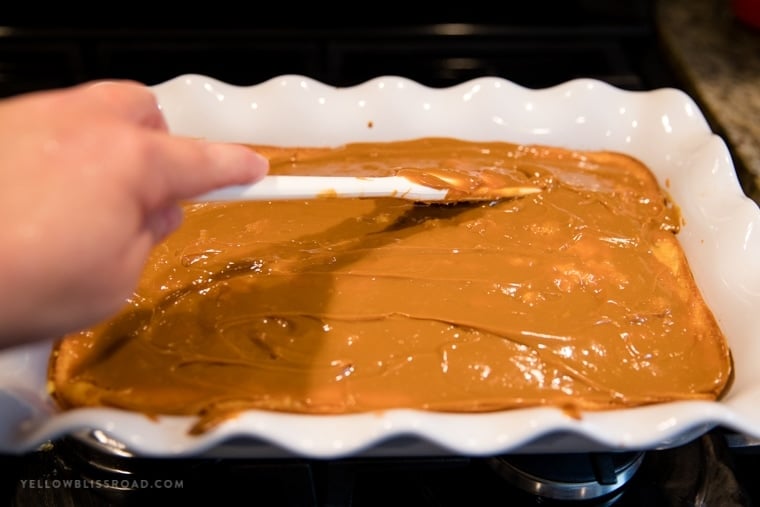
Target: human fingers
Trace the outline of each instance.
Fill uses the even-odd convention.
[[[92,101],[98,107],[105,108],[130,122],[140,126],[164,131],[169,130],[161,111],[156,97],[149,87],[138,82],[127,80],[117,80],[115,81],[103,81],[88,83],[78,87],[82,92],[87,94],[87,99]]]
[[[154,245],[160,242],[181,225],[183,218],[183,212],[181,208],[178,204],[172,204],[148,213],[143,223],[149,235],[148,240],[150,246]]]
[[[227,143],[216,143],[200,140],[164,135],[155,132],[152,141],[155,145],[146,156],[149,162],[143,165],[149,173],[142,173],[146,183],[141,185],[144,203],[150,208],[162,207],[175,202],[190,199],[198,195],[226,186],[253,183],[264,177],[268,171],[269,163],[267,159],[246,146]]]

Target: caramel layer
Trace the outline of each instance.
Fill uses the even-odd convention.
[[[540,193],[496,201],[450,205],[421,205],[398,199],[332,199],[187,205],[184,226],[155,249],[136,293],[121,314],[97,327],[62,338],[50,362],[52,393],[63,408],[104,405],[151,414],[201,415],[198,433],[246,408],[317,414],[335,414],[403,408],[459,412],[488,411],[543,405],[563,407],[571,411],[619,408],[676,400],[715,399],[726,389],[731,375],[730,350],[709,308],[705,305],[676,237],[680,224],[679,211],[643,164],[620,153],[581,152],[549,147],[432,138],[388,143],[356,143],[337,148],[255,147],[270,158],[272,174],[347,174],[372,176],[435,171],[465,175],[493,174],[494,181],[541,187]]]

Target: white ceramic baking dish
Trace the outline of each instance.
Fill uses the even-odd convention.
[[[489,414],[447,414],[402,410],[343,416],[314,416],[250,411],[198,437],[187,434],[194,420],[183,417],[150,418],[105,407],[60,412],[46,394],[46,371],[50,342],[5,351],[0,356],[0,452],[25,452],[51,439],[70,434],[117,452],[159,456],[199,455],[263,457],[285,455],[331,458],[353,455],[423,455],[438,454],[491,455],[518,452],[546,452],[649,449],[681,445],[718,425],[751,437],[760,437],[760,210],[741,190],[726,144],[712,132],[695,102],[680,90],[666,89],[642,92],[625,91],[595,80],[581,79],[540,90],[527,89],[500,78],[480,78],[449,88],[430,88],[400,77],[383,76],[353,87],[335,88],[302,76],[282,76],[254,86],[233,86],[202,75],[185,75],[153,87],[171,129],[177,134],[225,141],[299,145],[336,145],[350,141],[381,141],[433,136],[546,144],[581,149],[605,149],[625,152],[647,163],[680,207],[686,222],[679,236],[702,292],[726,334],[735,359],[735,381],[724,399],[718,402],[678,402],[631,409],[586,413],[578,420],[552,408],[523,409]]]

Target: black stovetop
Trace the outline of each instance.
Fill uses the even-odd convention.
[[[5,466],[0,485],[0,501],[3,505],[44,507],[53,506],[151,505],[166,502],[179,504],[319,506],[343,507],[500,505],[519,506],[670,506],[697,505],[727,507],[756,505],[760,500],[760,486],[756,478],[760,463],[760,448],[731,448],[725,432],[717,429],[681,447],[645,452],[479,457],[379,458],[367,459],[315,460],[291,458],[273,459],[161,459],[122,457],[97,451],[80,440],[66,439],[53,442],[36,452],[19,457],[5,456],[0,462]],[[504,472],[506,466],[522,472],[521,480]],[[615,475],[631,466],[631,473]],[[607,490],[592,487],[606,484]],[[587,493],[577,486],[585,484]]]
[[[293,9],[286,2],[269,4],[264,11],[251,13],[216,9],[187,9],[182,16],[121,12],[116,17],[74,18],[66,11],[25,12],[0,14],[0,96],[103,78],[135,79],[152,85],[186,73],[204,74],[236,85],[251,85],[282,74],[301,74],[338,86],[350,86],[380,75],[401,75],[431,86],[447,86],[480,76],[499,76],[531,88],[551,86],[578,77],[598,78],[625,89],[648,89],[674,84],[661,55],[655,27],[654,0],[580,0],[513,2],[503,6],[491,2],[471,0],[466,7],[438,4],[433,8],[410,11],[407,4],[386,2],[351,8],[314,4]]]

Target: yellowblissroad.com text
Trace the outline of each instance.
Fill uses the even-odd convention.
[[[183,480],[179,479],[124,479],[102,480],[70,479],[25,479],[19,481],[22,488],[37,489],[92,489],[103,488],[129,490],[140,489],[180,489],[184,487]]]

